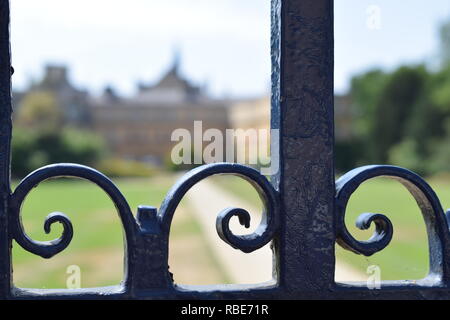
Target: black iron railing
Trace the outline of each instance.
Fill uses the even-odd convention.
[[[110,299],[171,298],[239,299],[382,298],[450,298],[450,240],[447,219],[436,195],[425,181],[408,170],[389,166],[372,166],[355,169],[334,183],[333,63],[333,0],[272,0],[272,111],[271,128],[280,130],[279,140],[272,139],[272,160],[278,163],[280,171],[269,180],[253,169],[241,165],[224,163],[207,165],[189,172],[169,191],[160,208],[140,206],[135,219],[126,200],[117,187],[103,174],[91,168],[74,164],[58,164],[44,167],[30,174],[11,193],[10,184],[11,100],[11,74],[9,28],[9,0],[0,0],[0,290],[0,299],[38,299],[73,298]],[[27,251],[45,258],[50,258],[63,250],[70,244],[74,230],[68,217],[61,213],[51,213],[44,222],[44,231],[49,232],[52,224],[59,222],[65,227],[60,238],[49,242],[39,242],[29,238],[22,227],[20,215],[21,205],[28,193],[42,181],[57,177],[76,177],[92,181],[107,193],[117,208],[125,233],[125,275],[123,284],[114,287],[73,290],[44,290],[15,288],[12,282],[11,248],[14,240]],[[243,236],[234,235],[229,226],[230,217],[236,216],[243,225],[249,225],[250,216],[245,210],[237,208],[227,209],[218,214],[216,227],[219,236],[232,247],[247,253],[254,251],[271,242],[274,257],[272,281],[258,285],[180,286],[174,284],[168,265],[168,246],[170,227],[175,210],[186,192],[200,180],[216,174],[236,175],[250,182],[260,195],[265,207],[261,223],[254,233]],[[373,222],[377,228],[371,239],[365,242],[358,241],[348,232],[344,220],[346,205],[351,195],[363,181],[380,176],[388,176],[402,183],[414,196],[424,216],[428,232],[430,257],[430,273],[424,280],[413,282],[403,281],[383,283],[379,290],[371,290],[364,284],[335,283],[335,243],[353,252],[369,256],[385,248],[392,238],[393,226],[386,216],[379,214],[364,214],[357,220],[357,226],[366,230]]]

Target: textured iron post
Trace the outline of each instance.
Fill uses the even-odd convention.
[[[10,192],[10,154],[11,128],[11,65],[10,54],[9,31],[9,24],[10,20],[9,13],[9,0],[0,0],[0,199],[0,294],[0,299],[8,298],[11,285],[11,241],[9,237],[7,204]]]
[[[334,137],[333,110],[333,0],[275,0],[272,6],[272,55],[273,63],[272,128],[280,130],[280,140],[272,142],[279,145],[279,155],[274,154],[274,160],[278,158],[280,169],[278,174],[273,181],[282,194],[282,226],[280,239],[276,246],[279,256],[278,272],[280,284],[289,296],[323,296],[333,286],[335,262],[334,253],[335,234],[334,227],[334,195],[335,191],[333,151]]]

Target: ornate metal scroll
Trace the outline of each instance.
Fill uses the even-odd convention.
[[[96,170],[85,166],[74,164],[58,164],[46,166],[35,171],[21,181],[9,199],[10,224],[13,239],[27,251],[45,258],[50,258],[67,248],[72,238],[74,230],[70,219],[63,213],[55,212],[48,215],[44,223],[44,229],[48,234],[53,223],[60,222],[63,226],[62,236],[52,241],[42,242],[31,239],[26,233],[22,224],[20,211],[23,203],[30,191],[44,181],[55,178],[68,177],[84,179],[94,183],[107,193],[117,210],[125,231],[126,259],[125,292],[130,293],[133,287],[151,288],[155,287],[170,288],[174,289],[174,284],[168,269],[168,247],[171,222],[177,207],[182,199],[189,189],[202,180],[214,175],[232,175],[240,177],[249,182],[256,190],[260,196],[265,209],[262,214],[261,222],[253,233],[246,235],[235,235],[230,229],[229,224],[231,217],[237,217],[243,226],[250,227],[250,214],[242,208],[227,208],[218,214],[216,226],[218,234],[224,241],[234,248],[248,253],[258,249],[265,245],[275,237],[279,227],[279,195],[267,179],[256,170],[239,164],[217,163],[199,167],[189,172],[180,179],[168,193],[163,202],[159,211],[152,207],[139,206],[136,220],[127,202],[123,195],[110,179]],[[141,274],[146,280],[139,279]]]
[[[378,177],[386,177],[398,181],[407,188],[416,201],[422,213],[428,234],[430,257],[430,273],[434,275],[443,275],[448,276],[449,268],[447,260],[443,258],[448,252],[450,244],[449,232],[447,220],[439,200],[436,194],[426,181],[416,174],[406,169],[393,166],[367,166],[355,169],[341,177],[336,183],[336,199],[337,243],[345,249],[355,253],[370,256],[382,250],[390,243],[394,231],[392,223],[387,216],[377,213],[362,213],[356,221],[356,226],[362,230],[368,229],[373,222],[376,227],[374,233],[368,241],[357,241],[349,232],[345,223],[346,207],[351,196],[364,181]]]
[[[137,231],[135,222],[129,206],[124,197],[111,180],[101,173],[94,169],[85,166],[74,164],[57,164],[47,166],[39,169],[33,172],[21,181],[10,198],[9,206],[10,218],[10,224],[13,229],[13,237],[25,250],[45,258],[49,258],[62,251],[69,245],[73,235],[73,229],[71,221],[65,214],[57,212],[49,214],[44,223],[44,229],[46,233],[50,232],[51,225],[59,221],[63,226],[63,233],[60,238],[46,242],[33,241],[25,232],[22,224],[20,212],[23,203],[26,197],[32,189],[38,186],[38,184],[46,180],[62,177],[71,177],[84,179],[92,182],[99,186],[109,196],[116,207],[125,230],[126,240],[131,241],[132,237]]]
[[[191,187],[200,181],[208,177],[215,175],[222,175],[226,174],[240,177],[249,182],[255,189],[258,193],[264,205],[265,209],[262,214],[262,219],[260,225],[252,234],[240,236],[234,235],[229,227],[229,221],[234,216],[238,217],[241,224],[248,228],[250,225],[250,215],[246,210],[239,208],[226,208],[217,216],[216,227],[218,233],[222,240],[234,248],[249,253],[262,247],[272,240],[278,227],[279,221],[279,205],[278,194],[268,180],[256,170],[242,165],[226,163],[219,163],[200,167],[191,171],[184,176],[177,183],[169,192],[163,202],[159,211],[158,216],[160,223],[163,228],[169,228],[175,211],[182,198]]]

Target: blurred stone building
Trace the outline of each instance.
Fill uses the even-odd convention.
[[[63,66],[50,65],[46,66],[43,78],[37,82],[33,82],[25,92],[14,92],[13,97],[14,110],[13,117],[17,116],[21,110],[22,103],[26,97],[32,94],[40,92],[51,93],[60,109],[62,117],[62,125],[69,125],[83,128],[87,128],[91,127],[92,123],[89,100],[89,95],[87,91],[79,89],[72,85],[69,80],[67,68]]]
[[[93,129],[104,137],[114,154],[122,158],[155,163],[161,163],[169,156],[172,148],[176,143],[171,141],[172,132],[181,127],[193,132],[194,121],[202,121],[203,129],[216,128],[222,131],[229,127],[228,114],[229,101],[210,99],[201,88],[194,85],[182,77],[179,71],[179,62],[176,58],[171,67],[155,85],[140,84],[136,96],[129,98],[121,98],[109,87],[100,98],[92,100],[90,109],[93,121]]]
[[[32,84],[28,90],[14,93],[15,114],[20,111],[21,103],[30,93],[38,91],[50,92],[55,96],[62,113],[63,124],[92,130],[103,137],[115,157],[157,164],[162,164],[170,155],[172,148],[178,142],[170,141],[173,131],[180,128],[188,129],[193,136],[194,121],[201,121],[203,132],[210,128],[219,129],[225,136],[225,129],[242,129],[235,138],[239,142],[239,135],[245,135],[247,129],[265,130],[269,135],[270,121],[270,96],[251,99],[231,100],[222,100],[210,98],[203,88],[193,84],[181,75],[179,59],[177,55],[172,64],[158,82],[151,84],[139,83],[135,96],[127,97],[120,96],[110,87],[106,88],[101,96],[95,97],[89,95],[87,91],[81,90],[72,85],[68,78],[68,70],[62,66],[47,66],[42,80]],[[351,128],[352,116],[350,110],[350,102],[348,96],[336,97],[336,108],[337,140],[351,139]],[[269,139],[258,141],[260,148],[269,149]],[[247,145],[237,144],[238,148],[249,148],[254,141],[248,141]]]

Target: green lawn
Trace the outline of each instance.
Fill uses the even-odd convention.
[[[69,215],[74,227],[74,238],[66,250],[49,260],[43,259],[24,251],[18,244],[13,245],[14,284],[19,287],[48,288],[65,288],[68,275],[67,268],[72,265],[80,266],[82,287],[92,287],[118,284],[123,278],[123,239],[122,226],[113,204],[105,193],[89,182],[75,179],[71,180],[53,180],[45,182],[31,192],[23,205],[22,218],[26,232],[35,240],[48,240],[59,237],[62,228],[59,224],[53,225],[51,235],[44,234],[43,223],[48,213],[59,211]],[[170,260],[171,270],[175,275],[175,280],[180,283],[225,282],[226,278],[215,264],[210,250],[205,243],[200,227],[183,206],[176,213],[171,232],[171,255]],[[134,214],[138,205],[150,205],[158,207],[167,192],[175,180],[172,176],[165,175],[147,179],[122,179],[115,182],[128,201]],[[181,267],[188,264],[189,271]],[[196,263],[204,265],[196,268]]]
[[[369,238],[373,230],[367,231],[361,231],[353,226],[359,214],[366,212],[383,213],[390,218],[394,226],[394,237],[390,245],[381,252],[369,258],[354,254],[343,249],[336,245],[337,260],[345,262],[365,275],[369,265],[380,265],[382,280],[411,279],[421,279],[428,273],[428,248],[425,226],[420,211],[412,197],[404,187],[397,182],[385,178],[381,178],[366,182],[360,187],[351,199],[347,210],[346,221],[349,230],[356,238],[361,240]],[[215,181],[226,190],[247,200],[252,204],[260,204],[257,194],[248,183],[238,178],[232,177],[219,177]],[[433,179],[430,183],[437,193],[444,208],[450,208],[450,180],[442,179]]]
[[[91,287],[117,284],[123,279],[123,252],[122,227],[114,207],[108,197],[97,187],[87,182],[79,180],[54,180],[43,183],[31,193],[24,204],[22,216],[26,231],[35,240],[48,240],[59,236],[62,228],[56,224],[49,236],[43,232],[43,224],[46,214],[55,211],[61,211],[70,216],[74,226],[74,237],[69,247],[63,252],[48,260],[43,259],[24,251],[16,244],[13,249],[14,283],[20,287],[49,288],[65,288],[68,275],[66,271],[69,266],[76,265],[80,267],[82,274],[82,287]],[[359,256],[336,247],[337,259],[351,265],[364,274],[369,265],[380,265],[382,280],[403,279],[418,279],[423,277],[428,269],[428,254],[425,227],[418,208],[413,199],[401,185],[393,181],[384,179],[377,179],[363,184],[351,199],[346,218],[349,229],[358,239],[366,239],[371,235],[369,231],[362,232],[353,227],[356,217],[362,212],[378,212],[387,214],[394,224],[394,240],[386,249],[370,258]],[[191,216],[189,207],[183,202],[173,221],[170,243],[170,269],[175,275],[176,283],[195,284],[228,283],[228,279],[214,259],[213,248],[209,248],[202,234],[201,228]],[[127,199],[134,212],[139,204],[159,207],[160,203],[174,181],[174,176],[163,175],[148,179],[119,179],[116,183]],[[215,177],[214,180],[227,191],[231,192],[255,205],[260,205],[257,194],[249,184],[236,177]],[[445,208],[450,207],[450,181],[443,179],[430,181]]]

